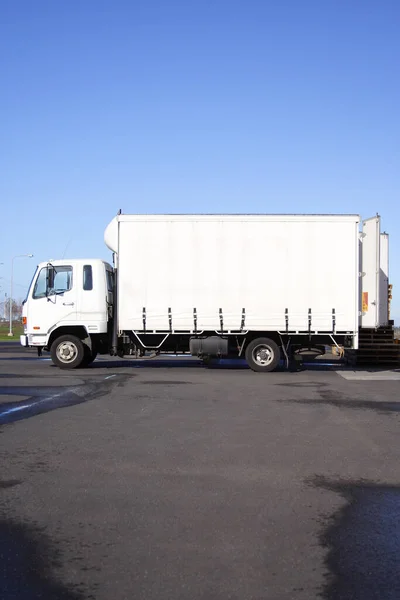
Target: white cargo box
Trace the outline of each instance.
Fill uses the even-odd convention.
[[[118,271],[118,317],[120,330],[149,331],[239,331],[346,332],[354,334],[358,331],[360,315],[359,257],[359,215],[119,215],[107,226],[104,241],[115,254]]]

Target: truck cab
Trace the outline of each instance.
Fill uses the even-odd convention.
[[[39,264],[31,283],[23,309],[23,317],[24,333],[21,337],[21,345],[39,348],[39,354],[43,348],[50,351],[54,362],[59,366],[66,368],[72,368],[84,363],[88,364],[93,361],[98,351],[108,351],[108,339],[113,310],[114,277],[113,268],[107,262],[97,259],[64,259]]]

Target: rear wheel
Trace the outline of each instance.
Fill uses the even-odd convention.
[[[71,335],[63,335],[55,340],[52,345],[50,350],[53,363],[57,366],[63,369],[73,369],[79,367],[84,360],[85,356],[84,346],[81,340],[75,336]]]
[[[272,340],[268,338],[257,338],[248,344],[245,354],[246,360],[249,366],[253,371],[260,372],[269,372],[274,370],[278,366],[280,358],[280,350],[278,345]]]

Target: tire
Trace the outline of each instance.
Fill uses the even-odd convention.
[[[73,335],[63,335],[56,339],[52,343],[50,351],[52,360],[55,365],[62,369],[71,369],[78,368],[84,360],[85,356],[85,352],[83,343],[80,339]]]
[[[84,346],[84,358],[81,364],[81,367],[86,367],[88,366],[94,361],[98,354],[96,350],[91,350],[85,343]]]
[[[280,350],[278,345],[272,340],[268,338],[257,338],[249,343],[246,349],[245,355],[247,363],[252,370],[256,372],[270,372],[276,369],[280,360]]]

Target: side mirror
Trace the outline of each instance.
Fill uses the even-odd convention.
[[[47,272],[47,289],[53,289],[54,287],[55,271],[53,267],[48,267]]]
[[[54,286],[55,274],[56,272],[53,266],[49,265],[47,266],[46,279],[46,297],[53,295],[54,291]]]

